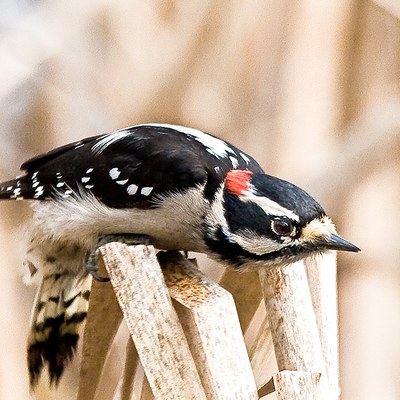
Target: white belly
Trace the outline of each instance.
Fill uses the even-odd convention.
[[[185,194],[175,194],[159,201],[158,207],[143,210],[139,209],[116,209],[105,206],[91,195],[87,195],[52,201],[33,203],[34,217],[34,235],[42,236],[44,240],[67,241],[78,243],[82,246],[91,249],[97,241],[99,236],[117,233],[127,233],[144,234],[150,236],[155,246],[160,249],[175,249],[201,252],[206,250],[202,235],[202,227],[204,216],[210,209],[210,205],[199,192],[201,188],[188,190]]]

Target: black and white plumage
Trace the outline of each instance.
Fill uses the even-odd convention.
[[[56,149],[26,162],[21,167],[25,174],[13,180],[0,185],[0,199],[31,200],[34,214],[29,230],[25,262],[32,274],[40,277],[40,285],[32,320],[32,326],[28,343],[28,361],[32,386],[36,383],[44,365],[48,366],[51,379],[57,382],[67,361],[72,355],[78,339],[78,328],[86,314],[91,281],[86,270],[86,261],[101,237],[110,234],[128,233],[147,235],[156,248],[203,252],[233,268],[249,269],[287,263],[327,249],[358,251],[356,247],[338,236],[332,223],[318,203],[303,190],[287,182],[265,174],[256,161],[230,144],[198,130],[172,125],[149,124],[135,126],[105,135],[89,138]]]

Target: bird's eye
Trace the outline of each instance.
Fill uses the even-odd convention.
[[[280,217],[273,219],[271,225],[272,229],[277,235],[282,236],[288,236],[292,233],[293,227],[291,222],[288,218],[284,217]]]

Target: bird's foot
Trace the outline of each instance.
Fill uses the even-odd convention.
[[[147,235],[129,234],[111,234],[103,237],[99,240],[94,249],[90,254],[87,261],[86,268],[88,273],[90,273],[95,280],[101,282],[108,282],[109,278],[98,275],[98,271],[97,260],[98,249],[102,246],[109,243],[116,242],[123,243],[129,245],[139,245],[137,244],[150,245],[150,239]]]

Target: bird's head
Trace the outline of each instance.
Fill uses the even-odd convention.
[[[212,206],[212,213],[206,218],[207,232],[207,242],[211,250],[218,255],[220,259],[232,265],[242,268],[250,268],[254,266],[271,266],[291,263],[315,253],[331,250],[358,252],[358,248],[338,235],[334,225],[322,208],[308,193],[296,186],[286,181],[264,174],[254,173],[248,170],[233,170],[228,173],[224,183],[219,192],[218,197]]]

